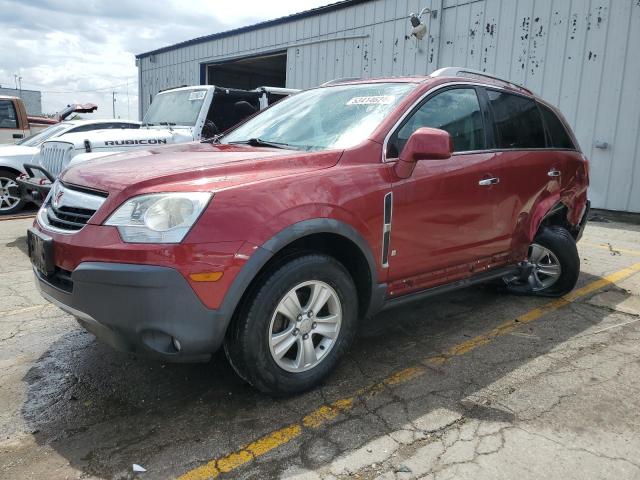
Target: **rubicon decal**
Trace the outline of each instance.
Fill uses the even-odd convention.
[[[142,139],[140,140],[126,140],[106,141],[103,143],[107,146],[132,145],[146,145],[163,144],[167,144],[167,139]]]

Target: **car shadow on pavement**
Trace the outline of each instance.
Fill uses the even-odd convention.
[[[14,241],[6,243],[5,246],[11,248],[16,248],[26,256],[28,257],[28,253],[27,240],[26,234],[24,235],[19,237],[14,240]]]
[[[146,466],[153,478],[170,478],[211,459],[223,456],[270,432],[296,422],[321,405],[350,396],[360,388],[379,382],[394,373],[486,332],[526,312],[548,303],[549,299],[499,294],[489,286],[464,290],[385,312],[359,325],[360,334],[347,356],[322,387],[292,398],[273,400],[240,381],[220,352],[209,364],[165,364],[113,351],[82,330],[72,330],[51,345],[24,377],[28,392],[21,413],[38,444],[50,446],[76,468],[90,475],[107,478],[130,476],[132,462]],[[430,367],[426,374],[356,401],[353,408],[316,430],[310,431],[268,455],[266,460],[243,467],[244,477],[268,479],[281,473],[283,462],[293,462],[313,469],[325,464],[344,452],[441,409],[462,413],[467,417],[511,423],[515,413],[492,403],[491,396],[482,392],[522,366],[542,356],[603,320],[611,311],[578,301],[464,354],[452,357],[443,365]],[[599,278],[581,274],[581,286]]]

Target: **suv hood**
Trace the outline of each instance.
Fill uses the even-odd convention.
[[[73,144],[76,150],[85,150],[85,140],[89,140],[92,151],[109,150],[126,150],[132,148],[139,148],[148,146],[165,145],[176,143],[182,143],[193,140],[193,136],[191,128],[182,127],[169,129],[157,127],[153,128],[127,129],[109,129],[65,134],[50,141],[66,142]]]
[[[242,145],[216,145],[192,142],[163,148],[142,150],[95,159],[70,167],[59,178],[65,183],[103,191],[109,193],[109,200],[118,198],[118,202],[135,195],[153,192],[180,191],[217,191],[237,185],[255,182],[270,178],[304,173],[333,166],[340,158],[342,151],[310,152],[253,147]]]

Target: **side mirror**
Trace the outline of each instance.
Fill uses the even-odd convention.
[[[451,157],[453,150],[453,140],[449,133],[440,129],[423,127],[416,130],[409,138],[399,157],[398,161],[395,166],[395,173],[400,178],[407,178],[411,176],[415,167],[416,162],[420,160],[444,160]]]

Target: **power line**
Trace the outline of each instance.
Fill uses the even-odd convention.
[[[88,93],[104,91],[112,90],[116,88],[126,87],[131,82],[123,83],[94,89],[84,90],[56,91],[50,90],[40,90],[41,93],[58,94]],[[28,85],[39,87],[39,85],[37,84],[28,83]],[[124,77],[127,78],[137,78],[135,77]],[[0,82],[1,83],[10,83],[8,82]]]
[[[42,93],[65,94],[82,93],[90,93],[94,92],[107,91],[115,89],[124,87],[128,85],[128,83],[124,83],[115,85],[95,89],[85,90],[61,91],[53,91],[41,90]]]

